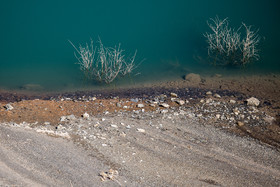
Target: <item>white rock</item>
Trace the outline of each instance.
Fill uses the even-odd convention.
[[[66,116],[61,116],[60,119],[61,123],[62,122],[66,121]]]
[[[113,124],[112,123],[111,127],[116,128],[118,128],[118,126]]]
[[[257,98],[253,97],[250,98],[245,101],[247,101],[247,105],[252,106],[259,106],[260,102]]]
[[[236,102],[236,101],[232,99],[229,101],[231,104],[235,104]]]
[[[175,93],[170,93],[171,97],[177,97],[179,96]]]
[[[210,98],[206,100],[207,105],[208,104],[212,102],[213,100]]]
[[[14,108],[11,104],[7,104],[3,107],[8,111],[9,110],[13,110]]]
[[[145,130],[140,128],[137,128],[137,131],[143,133],[145,133]]]
[[[82,116],[83,118],[88,119],[90,116],[86,111]]]
[[[222,98],[221,97],[220,95],[216,93],[215,95],[214,93],[214,97],[218,98]]]
[[[160,113],[164,114],[169,112],[167,111],[169,110],[163,109],[165,110],[161,110]]]
[[[142,103],[138,104],[137,105],[138,108],[143,108],[144,106],[144,104],[140,104]]]
[[[212,93],[213,92],[210,91],[206,92],[206,95],[212,95]]]
[[[159,105],[165,108],[169,108],[169,105],[167,103],[163,103],[161,104]]]
[[[176,102],[180,105],[184,105],[185,103],[185,101],[181,100],[177,100]]]
[[[216,118],[218,119],[222,116],[220,114],[216,114]]]

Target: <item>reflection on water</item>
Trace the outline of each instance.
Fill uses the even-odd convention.
[[[132,85],[151,81],[180,79],[184,74],[191,72],[210,75],[211,73],[234,74],[238,75],[251,73],[280,72],[280,64],[278,60],[280,38],[278,33],[279,29],[280,15],[278,8],[278,1],[251,0],[245,1],[238,0],[232,1],[226,1],[218,0],[214,1],[200,0],[150,1],[144,0],[135,2],[126,0],[119,1],[107,0],[98,2],[88,0],[34,1],[36,0],[24,1],[15,0],[11,1],[1,2],[0,11],[0,21],[1,25],[0,36],[0,88],[13,89],[27,88],[33,90],[49,90],[78,89],[89,87],[99,88],[103,86],[92,83],[85,83],[74,56],[72,47],[68,42],[68,38],[75,43],[82,43],[89,42],[90,38],[96,39],[101,36],[105,46],[114,46],[120,42],[128,54],[132,54],[137,49],[137,61],[145,60],[130,78],[117,80],[113,85],[106,85],[105,87],[125,85]],[[209,66],[207,55],[207,44],[203,35],[208,29],[206,22],[210,17],[215,17],[217,15],[223,18],[229,17],[233,26],[238,27],[241,21],[260,29],[259,34],[263,37],[261,41],[261,57],[260,61],[250,66],[246,70],[217,68]]]

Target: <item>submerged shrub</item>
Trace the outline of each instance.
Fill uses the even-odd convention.
[[[84,74],[86,79],[91,80],[95,80],[101,82],[107,83],[108,84],[114,81],[118,77],[127,75],[131,73],[137,66],[135,63],[135,58],[137,53],[137,49],[133,56],[127,57],[125,56],[124,51],[120,48],[120,44],[114,47],[105,47],[100,38],[96,47],[92,39],[89,46],[86,42],[85,46],[79,45],[79,49],[70,41],[69,41],[76,51],[74,54],[78,61],[81,70]]]
[[[244,66],[259,59],[259,51],[257,47],[259,43],[260,39],[259,35],[257,34],[258,30],[252,30],[252,26],[248,26],[244,23],[237,29],[231,28],[229,27],[228,18],[223,19],[219,19],[219,16],[214,19],[210,19],[211,23],[207,22],[208,26],[210,27],[211,31],[210,33],[205,33],[204,35],[206,38],[208,45],[208,53],[209,57],[213,60],[213,65],[227,65],[240,66]],[[242,28],[244,31],[244,33],[241,32]]]

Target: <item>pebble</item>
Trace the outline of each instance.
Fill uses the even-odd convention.
[[[137,128],[137,131],[143,133],[145,133],[145,130],[140,128]]]
[[[239,122],[238,120],[237,125],[241,127],[242,126],[244,126],[244,123],[240,121]]]
[[[252,106],[259,106],[260,102],[257,98],[253,97],[250,98],[245,101],[247,101],[247,105]]]
[[[113,124],[112,123],[111,127],[116,128],[118,128],[118,126]]]
[[[218,119],[222,116],[220,114],[216,114],[216,118]]]
[[[231,104],[235,104],[236,102],[236,101],[232,99],[229,101]]]
[[[175,93],[170,93],[171,97],[177,97],[179,96]]]
[[[206,95],[212,95],[212,93],[213,92],[210,91],[206,92]]]
[[[119,103],[116,103],[116,106],[120,108],[121,107],[123,106]]]
[[[162,110],[159,112],[163,114],[168,113],[168,110],[164,109],[166,110]]]
[[[236,107],[234,110],[233,108],[233,112],[236,116],[237,115],[240,113],[238,109]]]
[[[180,105],[184,105],[185,103],[185,101],[181,100],[177,100],[176,102]]]
[[[169,104],[165,103],[163,103],[159,105],[165,108],[169,108]]]
[[[220,95],[216,93],[215,95],[214,93],[214,97],[218,98],[222,98],[221,97]]]
[[[144,104],[137,104],[138,109],[139,108],[143,108],[144,106]]]
[[[60,119],[61,123],[62,122],[66,121],[66,116],[61,116]]]
[[[206,100],[206,104],[208,104],[212,102],[213,100],[210,98]]]
[[[4,107],[7,111],[12,110],[15,108],[10,104],[6,104]]]
[[[89,119],[90,115],[86,112],[81,116],[85,119]]]
[[[138,98],[132,99],[134,98],[130,99],[131,101],[136,103],[140,100]]]

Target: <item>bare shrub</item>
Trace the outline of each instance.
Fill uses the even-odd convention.
[[[80,69],[84,72],[86,79],[92,79],[96,80],[100,82],[104,82],[108,84],[112,82],[119,76],[124,76],[131,73],[137,66],[135,63],[135,59],[137,50],[132,57],[126,57],[123,50],[120,47],[122,46],[120,45],[113,47],[105,47],[100,39],[99,39],[97,47],[94,47],[93,41],[91,40],[90,46],[86,43],[84,47],[79,44],[79,49],[70,41],[69,41],[78,54],[78,56],[75,52],[75,56],[78,60],[78,64],[80,64]]]
[[[257,34],[258,30],[257,31],[251,30],[252,26],[248,26],[244,23],[237,29],[231,28],[229,27],[228,18],[222,19],[218,17],[214,19],[210,19],[211,23],[207,22],[207,23],[210,28],[212,32],[203,34],[206,38],[208,45],[208,54],[211,59],[213,59],[213,65],[231,65],[244,66],[249,63],[259,59],[259,50],[256,48],[259,43],[259,35]],[[241,30],[243,27],[245,30],[245,34],[242,35]]]

